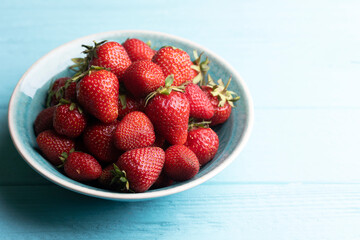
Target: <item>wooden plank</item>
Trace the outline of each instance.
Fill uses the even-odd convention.
[[[360,182],[358,171],[360,167],[359,155],[360,129],[357,124],[360,120],[360,109],[256,109],[254,129],[247,145],[234,163],[213,181],[228,182],[333,182]]]
[[[9,187],[0,187],[0,235],[2,239],[141,239],[145,238],[156,239],[181,239],[185,236],[189,239],[296,239],[359,239],[360,233],[358,226],[360,219],[360,184],[290,184],[276,185],[238,184],[218,185],[204,185],[188,191],[171,196],[150,201],[136,202],[114,202],[82,196],[55,186]]]
[[[0,108],[0,152],[2,156],[0,171],[0,185],[7,185],[30,184],[28,185],[37,184],[48,184],[50,183],[32,169],[25,161],[17,151],[11,139],[8,127],[7,120],[7,109]]]

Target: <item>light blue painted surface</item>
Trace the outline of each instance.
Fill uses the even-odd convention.
[[[360,239],[359,223],[360,219],[360,160],[358,147],[360,140],[360,30],[360,3],[356,1],[175,1],[170,3],[163,1],[102,1],[103,6],[94,1],[19,1],[1,0],[0,5],[0,51],[1,55],[0,66],[1,77],[0,98],[0,150],[2,154],[0,172],[0,239],[69,239],[72,235],[78,239],[141,239],[146,237],[154,239],[220,239]],[[197,42],[226,59],[244,78],[253,96],[255,105],[255,125],[250,141],[234,163],[210,181],[191,190],[158,200],[139,203],[117,203],[85,197],[53,185],[34,172],[20,157],[11,143],[7,127],[7,106],[11,93],[22,74],[38,59],[52,49],[69,41],[92,33],[126,29],[141,29],[165,32]]]

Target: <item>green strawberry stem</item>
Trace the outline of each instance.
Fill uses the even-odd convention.
[[[88,70],[87,70],[83,72],[79,72],[75,74],[72,78],[67,81],[65,85],[68,84],[69,86],[71,82],[76,82],[80,80],[82,78],[87,75],[90,75],[93,71],[106,70],[110,71],[112,69],[97,66],[91,65]]]
[[[110,183],[110,185],[115,186],[117,190],[122,191],[130,191],[129,184],[129,183],[126,177],[126,172],[122,170],[120,170],[118,166],[115,164],[113,164],[114,169],[110,171],[112,172],[113,177]]]
[[[189,131],[196,128],[209,128],[209,126],[211,123],[211,121],[205,121],[197,122],[196,119],[192,118],[189,118],[188,131]]]
[[[127,100],[128,91],[127,91],[125,86],[123,82],[120,82],[119,85],[119,100],[121,104],[123,110],[124,109],[127,107],[127,102],[126,98]]]
[[[194,50],[193,53],[195,59],[193,62],[193,66],[192,64],[191,68],[198,72],[197,76],[191,81],[195,84],[205,85],[205,76],[207,72],[208,72],[210,68],[209,66],[210,62],[207,56],[204,61],[201,61],[202,55],[205,53],[201,52],[199,56],[196,50]]]
[[[155,50],[156,49],[152,48],[152,44],[150,40],[149,39],[146,43],[146,45],[148,45],[151,49]]]
[[[93,41],[94,45],[95,46],[82,45],[80,45],[86,49],[81,53],[86,54],[87,55],[83,58],[73,58],[72,60],[74,63],[74,65],[70,66],[70,69],[75,71],[77,73],[81,73],[86,71],[90,68],[90,64],[93,59],[97,57],[97,51],[96,53],[97,48],[106,42],[108,41],[106,40],[105,40],[98,43],[95,41]]]
[[[71,103],[69,107],[69,110],[72,111],[76,108],[76,104],[75,103]]]
[[[165,85],[160,87],[156,90],[148,95],[145,99],[145,106],[147,105],[148,101],[157,95],[160,94],[169,95],[174,89],[174,91],[183,92],[185,91],[185,85],[187,84],[183,84],[179,86],[172,86],[174,79],[174,75],[172,74],[165,79]]]
[[[183,49],[173,46],[169,45],[166,45],[162,46],[159,50],[163,48],[171,48],[175,50],[178,49],[182,51],[185,51]]]
[[[127,105],[126,96],[125,94],[120,94],[119,97],[120,102],[123,110],[124,109],[125,109]]]
[[[69,100],[62,98],[58,101],[60,102],[55,106],[65,105],[66,104],[70,104],[69,109],[70,111],[74,111],[72,110],[77,109],[80,114],[84,113],[83,112],[82,108],[77,104],[73,102],[72,102]]]
[[[58,92],[54,92],[52,89],[55,83],[54,80],[50,85],[50,86],[47,92],[46,107],[50,107],[50,105],[52,97],[60,91],[60,90],[59,88]]]
[[[75,150],[73,147],[69,152],[69,154],[65,152],[62,152],[59,158],[62,162],[63,163],[55,167],[57,168],[61,168],[63,167],[66,160],[71,153],[75,152]]]
[[[66,104],[70,104],[71,102],[72,101],[62,98],[59,100],[59,104],[56,105],[58,106]]]
[[[235,92],[228,90],[227,90],[230,84],[232,78],[230,77],[226,85],[225,86],[222,80],[223,79],[219,79],[217,85],[209,73],[208,78],[208,82],[207,87],[208,85],[212,89],[211,94],[214,96],[218,97],[219,102],[218,107],[223,107],[227,101],[229,103],[231,107],[235,107],[234,102],[239,100],[241,98]]]
[[[232,77],[230,77],[223,91],[226,91],[232,79]]]

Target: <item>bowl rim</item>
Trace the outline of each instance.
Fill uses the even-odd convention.
[[[104,199],[121,201],[140,200],[144,200],[166,196],[181,192],[194,187],[212,178],[226,168],[239,154],[242,150],[250,137],[254,121],[254,110],[253,101],[249,89],[242,78],[232,66],[221,57],[204,47],[187,39],[169,34],[160,32],[144,30],[117,30],[97,33],[81,37],[68,42],[57,47],[41,57],[22,75],[13,92],[10,99],[8,109],[8,124],[11,138],[17,150],[25,161],[37,172],[45,178],[58,185],[75,192],[90,196]],[[84,42],[90,40],[102,38],[102,39],[111,38],[111,36],[122,35],[125,34],[151,34],[166,38],[170,38],[176,40],[203,50],[217,59],[222,64],[228,68],[233,74],[233,76],[243,88],[244,96],[247,100],[247,121],[245,124],[242,140],[228,156],[225,160],[218,165],[218,166],[202,176],[196,179],[172,188],[165,188],[161,190],[141,193],[125,193],[107,192],[88,188],[84,186],[80,186],[54,175],[43,168],[41,164],[32,159],[23,146],[21,139],[17,134],[15,121],[13,121],[14,116],[13,107],[16,102],[16,96],[19,91],[21,85],[32,70],[41,62],[49,56],[62,49],[77,42]]]

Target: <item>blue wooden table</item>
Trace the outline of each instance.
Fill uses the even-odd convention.
[[[360,30],[360,1],[277,1],[256,0],[252,1],[126,1],[40,1],[0,0],[0,144],[1,160],[0,173],[0,239],[229,239],[360,239]],[[115,202],[92,198],[71,192],[53,184],[41,177],[24,162],[12,144],[7,125],[7,113],[10,96],[17,82],[25,71],[40,57],[54,48],[71,40],[93,33],[129,29],[140,29],[164,32],[186,38],[214,51],[228,61],[243,77],[252,93],[255,105],[255,123],[250,141],[231,166],[209,181],[190,190],[171,196],[144,202]]]

